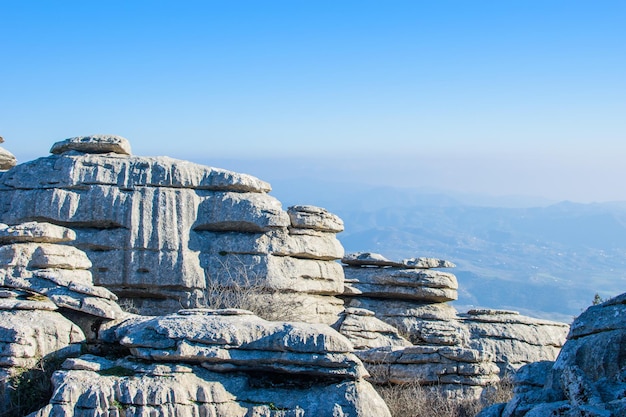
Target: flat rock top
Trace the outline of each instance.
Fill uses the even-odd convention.
[[[397,261],[390,260],[380,254],[368,252],[358,252],[345,255],[341,262],[347,265],[356,266],[389,267],[411,269],[447,268],[452,268],[456,265],[448,261],[439,259],[422,257],[418,258],[410,258]]]
[[[121,136],[109,135],[91,135],[71,138],[55,143],[49,151],[54,154],[59,154],[71,151],[76,151],[86,153],[114,153],[126,155],[131,155],[131,149],[129,141]]]

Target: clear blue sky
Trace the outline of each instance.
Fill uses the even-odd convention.
[[[114,133],[130,138],[135,154],[173,156],[211,164],[224,158],[267,159],[280,177],[281,158],[302,161],[313,157],[308,173],[301,169],[299,175],[317,175],[408,186],[429,186],[497,194],[531,194],[582,201],[626,200],[626,96],[626,2],[597,0],[399,1],[338,0],[242,1],[15,1],[1,0],[0,133],[7,140],[3,145],[22,161],[46,155],[52,143],[68,137],[96,133]]]

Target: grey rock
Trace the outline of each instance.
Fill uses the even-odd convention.
[[[93,135],[89,136],[74,137],[55,143],[49,151],[54,154],[58,154],[70,151],[75,151],[89,153],[114,153],[126,155],[131,155],[131,149],[128,140],[120,136],[108,135]]]
[[[546,415],[615,417],[623,415],[626,408],[625,396],[626,390],[626,364],[624,352],[626,352],[626,326],[623,319],[626,309],[626,293],[599,305],[590,307],[573,322],[566,342],[554,363],[549,362],[539,365],[529,365],[522,368],[515,380],[516,385],[514,398],[507,404],[502,413],[502,417],[537,417]]]
[[[400,261],[392,261],[380,254],[368,252],[358,252],[345,255],[342,260],[342,263],[352,266],[365,266],[386,267],[390,267],[406,269],[419,269],[442,268],[452,268],[456,266],[451,262],[434,258],[426,258],[424,257],[404,259]]]
[[[274,372],[300,373],[314,375],[333,375],[353,379],[357,379],[367,374],[360,362],[351,353],[352,347],[349,341],[328,326],[299,323],[269,322],[248,313],[231,314],[228,309],[225,313],[199,309],[166,316],[123,322],[114,330],[116,339],[124,346],[130,348],[133,355],[146,360],[177,361],[199,363],[208,368],[221,371],[248,370],[266,370]]]
[[[385,268],[362,268],[348,267],[344,269],[345,279],[345,294],[352,296],[358,295],[363,296],[436,302],[452,301],[456,299],[458,284],[454,275],[443,272],[427,270]]]
[[[72,241],[76,239],[76,233],[70,229],[48,223],[36,222],[29,222],[10,226],[0,223],[0,244],[29,242],[40,243],[59,243]]]
[[[469,332],[469,344],[471,348],[483,350],[493,353],[496,361],[504,373],[514,370],[525,364],[534,362],[555,360],[564,343],[569,326],[563,323],[533,318],[520,315],[516,312],[482,309],[484,310],[473,310],[460,317]]]
[[[374,317],[374,312],[365,309],[351,308],[347,308],[344,313],[339,325],[339,331],[342,335],[346,336],[357,350],[364,350],[388,346],[411,346],[410,342],[401,336],[396,328]]]
[[[121,409],[126,416],[154,415],[188,417],[194,416],[239,417],[253,416],[264,417],[344,416],[377,417],[390,417],[389,410],[368,382],[360,381],[302,383],[295,379],[288,381],[268,377],[264,380],[243,374],[232,374],[226,375],[212,372],[197,366],[182,369],[170,366],[161,366],[158,370],[151,366],[141,365],[144,369],[136,368],[134,377],[108,376],[90,370],[71,370],[56,372],[53,377],[54,394],[49,405],[30,416],[76,415],[74,410],[80,410],[80,415],[86,417],[103,415],[103,411],[115,415]]]
[[[342,220],[337,216],[327,211],[326,209],[314,206],[306,205],[297,205],[288,208],[288,214],[293,228],[306,229],[311,229],[320,231],[338,233],[344,230],[344,225]]]

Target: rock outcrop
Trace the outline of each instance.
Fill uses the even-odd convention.
[[[457,280],[453,274],[430,269],[455,267],[450,261],[428,258],[413,258],[394,262],[376,253],[347,254],[344,258],[345,290],[343,295],[348,311],[366,311],[372,314],[350,314],[349,326],[339,328],[357,346],[357,353],[374,376],[373,382],[401,384],[418,381],[424,385],[435,385],[445,388],[450,395],[460,397],[479,396],[484,387],[494,384],[501,377],[527,363],[555,358],[565,338],[568,325],[526,317],[513,312],[490,310],[475,310],[460,315],[448,302],[457,299]],[[394,337],[399,333],[414,346],[407,346]],[[391,327],[387,329],[380,325],[375,327],[371,324],[376,319]],[[372,328],[381,329],[377,333],[371,332]]]
[[[334,323],[343,309],[342,300],[333,297],[343,292],[343,271],[335,261],[343,256],[343,248],[334,235],[344,228],[340,219],[323,209],[311,206],[297,206],[285,211],[278,200],[268,194],[271,185],[252,176],[163,157],[154,158],[132,156],[129,141],[117,136],[96,135],[68,139],[54,144],[50,156],[17,166],[0,177],[0,220],[10,224],[36,220],[67,226],[76,232],[76,247],[84,251],[93,264],[92,271],[95,283],[107,287],[122,299],[131,301],[139,312],[150,314],[176,311],[181,308],[207,307],[212,305],[210,292],[217,284],[238,291],[243,282],[292,304],[292,311],[300,311],[302,321]]]
[[[373,253],[346,254],[336,236],[344,227],[342,219],[322,208],[301,204],[284,210],[267,183],[251,176],[164,157],[133,157],[129,142],[120,136],[96,135],[66,139],[53,145],[50,156],[16,166],[0,174],[0,222],[0,268],[0,376],[10,388],[18,368],[29,369],[48,358],[69,358],[53,376],[54,396],[47,405],[32,416],[62,415],[191,416],[388,416],[388,409],[369,383],[400,384],[417,382],[446,389],[451,397],[477,396],[506,372],[531,362],[555,359],[568,326],[503,311],[476,310],[460,315],[449,303],[457,298],[458,284],[455,275],[437,269],[455,267],[450,261],[421,257],[395,261]],[[5,405],[12,402],[7,389],[0,396]]]
[[[80,354],[81,346],[92,333],[92,326],[96,323],[124,317],[124,313],[115,301],[117,297],[105,288],[93,285],[89,270],[91,263],[84,253],[72,247],[62,244],[75,239],[75,233],[67,228],[45,223],[30,222],[11,226],[0,224],[0,379],[2,383],[0,390],[0,408],[9,410],[16,378],[31,369],[41,367],[46,362]]]
[[[346,339],[328,326],[311,324],[267,322],[244,310],[217,310],[195,309],[159,317],[132,317],[103,326],[99,335],[101,342],[120,345],[128,349],[129,356],[115,360],[89,355],[67,360],[53,378],[54,394],[49,404],[32,416],[73,415],[79,409],[82,416],[96,416],[117,411],[120,415],[198,416],[234,417],[241,416],[323,416],[346,415],[380,417],[390,416],[385,403],[363,378],[368,373],[352,351],[352,347]]]
[[[573,322],[565,344],[555,362],[543,362],[526,365],[515,376],[515,396],[509,403],[496,405],[482,411],[480,417],[501,417],[580,416],[617,417],[626,415],[626,332],[626,293],[598,305],[591,306]]]

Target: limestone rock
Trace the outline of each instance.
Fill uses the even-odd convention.
[[[411,346],[410,342],[401,336],[396,328],[374,317],[374,312],[365,309],[351,308],[347,308],[344,313],[339,325],[339,331],[342,335],[346,336],[357,350],[364,350],[388,346]]]
[[[470,311],[465,315],[460,316],[470,333],[469,346],[473,348],[491,352],[503,372],[514,370],[525,364],[534,362],[555,360],[564,342],[569,326],[565,324],[546,320],[537,319],[520,315],[516,312],[484,309]]]
[[[49,151],[54,154],[58,154],[70,151],[75,151],[89,153],[114,153],[126,155],[131,155],[131,150],[129,142],[124,138],[120,136],[108,135],[93,135],[89,136],[74,137],[55,143]]]
[[[50,223],[66,225],[76,232],[75,247],[86,253],[92,264],[93,284],[106,287],[125,300],[130,300],[142,313],[171,312],[181,308],[204,307],[212,303],[210,287],[217,277],[229,276],[228,268],[243,269],[252,273],[251,281],[264,281],[264,287],[272,291],[279,290],[311,296],[334,296],[343,292],[343,269],[334,261],[343,257],[343,249],[334,234],[343,227],[339,218],[323,209],[310,206],[297,206],[288,213],[282,209],[279,201],[267,194],[272,189],[267,183],[251,176],[164,157],[139,157],[119,154],[109,148],[92,148],[112,145],[113,140],[90,137],[69,140],[54,146],[56,154],[17,166],[0,178],[0,221],[13,224],[36,218]],[[336,310],[337,299],[330,299],[326,306],[316,303],[323,310]],[[331,321],[331,316],[310,320]]]
[[[573,322],[567,340],[555,362],[547,362],[542,365],[529,365],[522,369],[522,376],[516,379],[515,397],[502,409],[501,414],[494,414],[493,409],[485,410],[480,416],[513,417],[521,416],[534,417],[550,415],[579,416],[597,416],[616,417],[626,415],[626,382],[624,378],[626,374],[626,323],[623,318],[626,313],[626,293],[600,304],[590,307]]]
[[[25,242],[46,243],[59,243],[72,241],[76,239],[76,233],[70,229],[48,223],[36,222],[29,222],[11,226],[0,224],[0,244]]]
[[[348,254],[342,259],[342,263],[352,266],[364,266],[387,267],[410,269],[450,268],[456,267],[453,263],[448,261],[432,258],[424,258],[426,257],[404,259],[400,261],[392,261],[380,254],[368,252],[359,252]]]
[[[107,333],[104,338],[118,340],[120,344],[129,348],[135,357],[146,360],[177,361],[202,364],[207,369],[220,371],[227,370],[266,370],[272,372],[286,372],[294,374],[321,375],[333,375],[350,379],[358,379],[367,373],[353,353],[351,343],[338,333],[327,326],[300,323],[268,322],[242,310],[184,310],[176,314],[121,323],[114,330],[114,337]]]
[[[35,367],[43,359],[61,358],[80,354],[81,344],[86,338],[80,328],[57,312],[40,309],[30,310],[15,309],[11,310],[0,310],[0,408],[3,412],[10,411],[11,402],[10,395],[14,387],[11,377],[24,370]]]
[[[0,170],[8,170],[16,166],[17,164],[17,159],[12,153],[1,147],[0,148]]]
[[[419,301],[442,302],[456,300],[458,284],[455,276],[448,273],[430,270],[403,269],[389,268],[366,268],[348,267],[344,269],[345,279],[345,287],[344,294],[352,296],[356,295],[374,297],[415,300]]]
[[[423,385],[438,385],[443,386],[452,392],[456,390],[462,390],[465,394],[478,396],[485,386],[492,384],[498,380],[498,368],[492,361],[492,357],[489,353],[458,347],[449,347],[421,345],[408,347],[388,347],[355,352],[364,363],[372,375],[371,380],[376,383],[386,383],[401,384],[418,382]],[[476,387],[468,391],[467,387]]]
[[[102,362],[89,358],[81,361],[78,369],[59,371],[53,375],[54,393],[49,405],[30,416],[39,417],[54,415],[75,415],[73,410],[80,410],[80,416],[95,417],[105,414],[116,415],[122,411],[126,415],[154,415],[187,417],[198,416],[230,417],[331,416],[389,417],[390,413],[382,400],[369,384],[363,381],[342,381],[302,379],[294,376],[287,378],[271,375],[222,374],[209,371],[198,366],[183,366],[171,364],[150,365],[129,361],[116,363],[115,367],[98,371],[81,369],[89,362],[95,362],[94,368],[102,367]]]
[[[344,225],[342,220],[337,216],[320,207],[305,205],[297,205],[288,208],[288,214],[293,228],[307,229],[311,229],[320,231],[338,233],[344,230]]]

